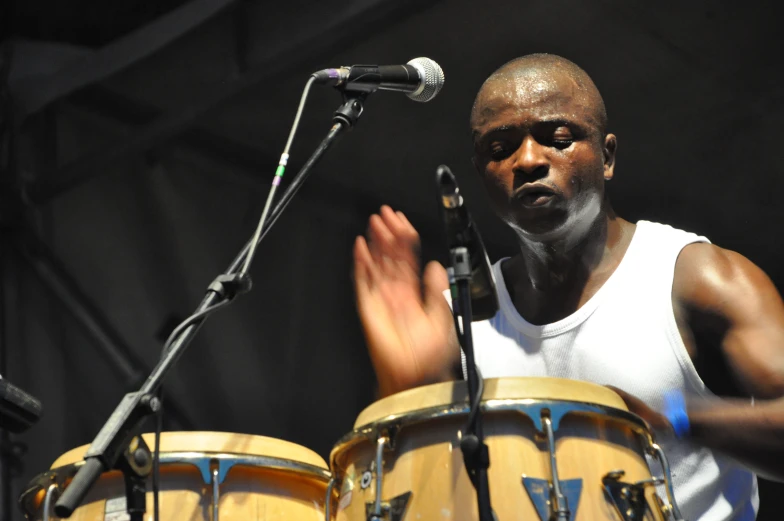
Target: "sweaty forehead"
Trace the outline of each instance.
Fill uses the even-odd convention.
[[[568,75],[555,70],[535,70],[506,74],[500,74],[487,81],[478,94],[471,116],[471,126],[473,130],[486,125],[501,115],[528,114],[532,116],[558,116],[598,126],[597,107],[589,91]]]

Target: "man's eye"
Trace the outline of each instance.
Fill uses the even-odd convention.
[[[574,140],[570,138],[556,138],[552,140],[552,146],[561,150],[565,149],[571,146]]]
[[[551,137],[551,142],[554,147],[561,149],[568,148],[574,141],[574,136],[568,128],[560,127],[554,131]]]
[[[504,144],[499,143],[495,143],[490,145],[488,149],[490,157],[494,160],[501,160],[509,156],[510,152],[509,147]]]

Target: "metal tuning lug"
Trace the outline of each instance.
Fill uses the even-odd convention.
[[[366,503],[366,521],[380,521],[385,518],[391,521],[402,521],[408,505],[409,500],[412,494],[410,491],[397,496],[387,501],[382,501],[383,477],[383,457],[385,448],[389,448],[394,439],[394,432],[387,433],[378,437],[376,446],[375,473],[375,500]]]
[[[551,489],[551,496],[550,503],[552,512],[552,516],[555,521],[571,521],[573,514],[570,510],[569,504],[570,502],[569,496],[572,496],[572,506],[576,511],[582,487],[582,479],[569,480],[569,494],[566,493],[567,480],[560,481],[557,466],[554,430],[552,421],[549,410],[543,410],[541,414],[541,421],[546,435],[550,462],[551,479],[550,483]]]
[[[383,458],[384,448],[389,439],[386,436],[380,435],[377,440],[376,448],[375,471],[376,475],[375,492],[375,501],[370,503],[371,507],[366,514],[367,521],[380,521],[383,515],[382,510],[383,506],[381,497],[383,484]]]
[[[553,422],[548,409],[541,412],[541,419],[542,433],[548,449],[550,465],[551,480],[522,476],[522,483],[536,509],[541,521],[570,521],[575,518],[575,513],[578,507],[582,488],[582,478],[565,480],[559,479],[555,446],[555,439]]]
[[[60,493],[57,483],[52,483],[48,488],[45,496],[43,510],[42,521],[50,521],[50,517],[52,509],[52,505],[55,500],[56,502],[56,497],[59,497]],[[29,516],[27,516],[29,520]]]
[[[334,475],[329,481],[325,496],[325,521],[331,521],[331,510],[333,499],[333,492],[336,481]]]
[[[377,521],[383,519],[387,519],[390,521],[402,521],[406,511],[412,492],[408,491],[387,501],[380,502],[380,514],[375,514],[375,502],[366,502],[366,519],[370,521]]]
[[[605,493],[613,504],[624,521],[642,521],[648,509],[648,504],[645,495],[645,491],[646,487],[655,485],[663,482],[663,480],[656,478],[644,480],[634,483],[628,483],[621,480],[625,473],[623,470],[615,470],[608,473],[601,479],[604,486]]]
[[[648,453],[657,459],[661,467],[663,478],[658,478],[664,483],[668,502],[666,503],[657,495],[659,502],[663,505],[662,510],[672,521],[685,521],[675,500],[671,470],[666,455],[662,449],[649,435],[648,440]]]
[[[552,499],[554,494],[552,483],[548,480],[539,478],[528,477],[523,474],[522,479],[523,485],[535,507],[541,521],[549,521],[552,519],[558,519],[551,510],[553,503]],[[582,490],[582,478],[575,478],[577,479],[560,480],[560,488],[567,503],[572,505],[574,510],[570,511],[569,520],[574,519],[575,514]]]
[[[219,521],[220,518],[219,513],[220,491],[220,470],[217,462],[214,462],[211,466],[212,501],[212,521]]]

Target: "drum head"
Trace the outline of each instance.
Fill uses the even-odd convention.
[[[623,410],[628,410],[624,402],[618,394],[603,386],[587,382],[557,378],[519,377],[506,378],[487,378],[484,382],[483,402],[509,400],[543,400],[568,401],[601,405]],[[354,425],[356,429],[386,418],[405,414],[413,411],[451,405],[457,403],[467,403],[468,399],[467,383],[463,380],[429,385],[408,390],[389,396],[370,405],[360,413]]]
[[[326,462],[315,452],[302,446],[282,440],[263,436],[221,432],[165,432],[161,434],[160,453],[176,452],[212,453],[219,454],[234,454],[248,456],[264,456],[290,460],[311,465],[317,467],[328,470]],[[85,445],[67,452],[61,456],[52,464],[51,470],[82,461],[89,445]],[[150,450],[154,450],[154,434],[148,433],[142,435]]]

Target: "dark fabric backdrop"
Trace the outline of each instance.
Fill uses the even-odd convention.
[[[416,56],[430,56],[443,66],[448,81],[441,95],[423,106],[391,92],[373,95],[358,126],[328,154],[259,250],[253,270],[254,289],[209,321],[167,381],[166,392],[184,410],[185,425],[167,418],[167,427],[251,433],[282,438],[310,447],[326,457],[333,443],[350,429],[358,412],[374,400],[374,379],[355,314],[350,279],[350,244],[364,229],[367,217],[384,202],[406,212],[423,235],[425,259],[442,259],[444,252],[434,190],[434,170],[441,162],[453,167],[494,259],[515,252],[509,232],[491,215],[471,166],[467,116],[475,92],[489,73],[510,58],[532,52],[552,52],[574,60],[591,74],[605,97],[612,131],[619,137],[618,164],[610,189],[617,212],[626,218],[656,220],[703,234],[721,246],[741,252],[765,269],[780,289],[784,283],[784,251],[779,244],[784,180],[779,162],[784,101],[781,90],[779,16],[772,5],[725,2],[479,2],[456,0],[393,9],[390,2],[242,3],[245,37],[240,68],[236,56],[237,14],[224,12],[144,59],[84,89],[79,89],[30,117],[18,131],[19,173],[25,182],[57,180],[59,165],[137,139],[153,118],[183,116],[185,123],[94,168],[96,176],[53,199],[31,204],[24,217],[137,357],[151,368],[160,353],[160,333],[195,308],[210,280],[227,266],[255,226],[306,77],[315,69],[353,63],[402,63]],[[46,408],[42,421],[18,439],[30,448],[13,492],[70,448],[90,442],[129,386],[98,344],[90,339],[7,240],[3,266],[6,378],[41,398]],[[315,89],[308,103],[288,172],[295,172],[327,129],[340,97],[329,89]],[[760,519],[776,519],[781,486],[764,485]],[[325,28],[336,27],[314,44],[307,36]],[[17,78],[34,63],[16,63]],[[90,56],[94,49],[68,56]]]

